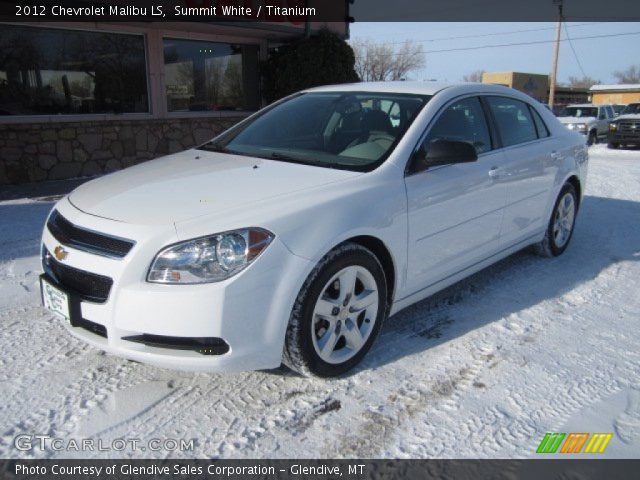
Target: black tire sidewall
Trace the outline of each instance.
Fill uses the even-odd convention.
[[[549,247],[553,256],[559,256],[566,250],[571,241],[575,226],[579,205],[576,191],[573,185],[567,183],[562,188],[554,204],[554,205],[548,227],[547,234],[549,241]],[[553,231],[554,222],[556,214],[560,201],[567,193],[571,193],[574,200],[574,208],[575,208],[573,224],[567,242],[562,247],[558,247],[555,242]]]
[[[359,363],[369,350],[376,339],[387,313],[388,306],[387,295],[387,285],[383,269],[376,257],[366,249],[362,248],[347,251],[343,254],[339,255],[329,263],[322,267],[309,286],[302,300],[302,305],[298,340],[300,349],[307,367],[312,374],[323,377],[331,377],[341,375]],[[373,330],[361,350],[346,362],[339,364],[330,364],[321,359],[314,348],[312,337],[312,330],[313,312],[318,298],[322,293],[325,286],[336,273],[345,268],[354,265],[362,266],[372,274],[378,287],[378,310]]]

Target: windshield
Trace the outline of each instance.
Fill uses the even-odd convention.
[[[635,103],[637,104],[630,104],[625,107],[621,114],[640,114],[640,103]]]
[[[426,96],[361,92],[312,92],[299,95],[271,107],[249,122],[232,129],[213,141],[200,147],[201,149],[218,151],[283,161],[359,171],[370,171],[382,163],[391,152],[430,97]]]
[[[581,118],[588,117],[598,117],[598,107],[567,107],[561,112],[560,116]]]

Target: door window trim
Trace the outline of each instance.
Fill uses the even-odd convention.
[[[440,108],[427,124],[424,129],[418,140],[414,146],[405,165],[404,174],[405,178],[423,173],[427,171],[448,167],[453,164],[445,165],[441,165],[428,169],[422,170],[418,172],[411,172],[410,169],[414,156],[435,124],[440,118],[445,110],[455,103],[470,98],[477,98],[479,102],[484,115],[491,142],[491,147],[487,152],[478,153],[478,159],[490,153],[494,152],[498,149],[497,142],[497,138],[492,128],[491,122],[480,93],[470,93],[456,96]]]

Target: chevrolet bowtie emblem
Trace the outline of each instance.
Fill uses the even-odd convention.
[[[54,250],[54,255],[57,260],[61,261],[67,258],[68,254],[68,252],[61,246],[57,246]]]

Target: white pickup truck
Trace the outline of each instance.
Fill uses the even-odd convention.
[[[576,104],[567,106],[563,110],[558,116],[559,121],[571,130],[579,132],[583,134],[587,137],[587,144],[590,145],[597,143],[599,138],[606,138],[609,131],[609,124],[614,118],[614,111],[611,105]]]

